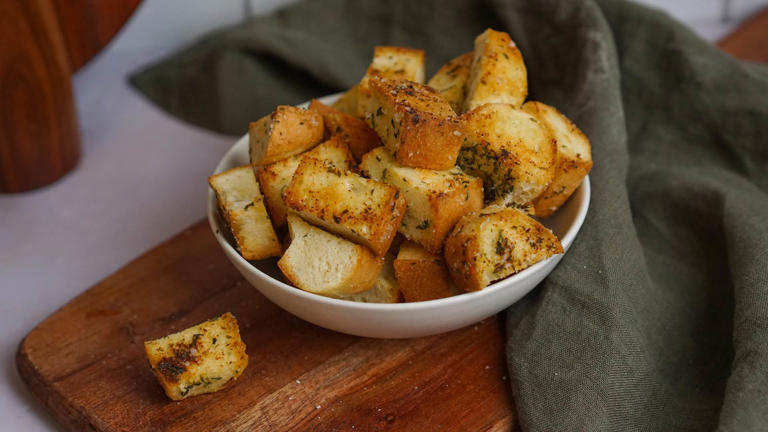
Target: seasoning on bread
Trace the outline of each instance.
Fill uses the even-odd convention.
[[[323,118],[318,112],[291,106],[280,105],[269,115],[262,118],[255,122],[250,123],[249,130],[250,160],[252,165],[267,165],[300,153],[312,148],[323,140],[324,132]]]

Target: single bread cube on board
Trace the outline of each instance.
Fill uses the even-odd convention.
[[[307,152],[287,158],[269,165],[260,167],[254,167],[258,179],[264,194],[265,201],[275,229],[285,227],[287,210],[283,198],[283,193],[290,182],[302,158],[307,157],[328,161],[338,168],[344,170],[356,171],[356,164],[350,150],[340,137],[334,137],[320,144]]]
[[[369,247],[378,257],[386,253],[399,227],[405,211],[406,203],[397,188],[385,183],[365,178],[354,173],[340,170],[328,162],[310,158],[303,158],[284,194],[285,204],[307,221],[362,245]]]
[[[577,126],[555,108],[540,102],[530,101],[524,104],[523,109],[533,115],[551,130],[556,141],[555,169],[553,179],[549,186],[534,202],[536,216],[549,217],[563,204],[579,186],[591,169],[592,165],[591,146],[588,139]]]
[[[507,33],[488,29],[475,39],[473,59],[470,74],[466,86],[466,95],[464,103],[464,112],[469,111],[479,106],[489,103],[509,103],[517,108],[521,107],[527,96],[528,88],[526,68],[520,51]]]
[[[401,241],[402,236],[397,236],[384,258],[384,262],[380,272],[376,280],[368,290],[359,293],[353,294],[334,296],[337,298],[345,300],[368,303],[397,303],[402,301],[402,296],[395,274],[393,263],[397,255]]]
[[[248,260],[258,260],[280,255],[281,249],[277,236],[267,213],[262,195],[252,169],[249,165],[234,168],[209,177],[209,184],[216,194],[219,211],[225,223],[232,233],[238,250],[243,257]]]
[[[510,208],[488,208],[476,213],[464,216],[455,227],[446,240],[444,253],[448,269],[452,279],[457,286],[466,291],[474,291],[482,289],[491,283],[516,273],[538,262],[554,255],[563,253],[562,247],[556,236],[547,228],[518,210]]]
[[[280,105],[271,114],[251,123],[249,127],[250,160],[252,165],[267,165],[305,151],[313,147],[323,140],[324,128],[322,116],[318,112],[296,107]]]
[[[448,102],[433,89],[425,85],[404,81],[397,81],[381,78],[373,78],[369,81],[372,95],[365,112],[366,121],[378,134],[387,150],[394,155],[398,163],[405,166],[438,170],[448,170],[454,166],[464,135],[464,128],[460,119],[455,113]]]
[[[540,195],[549,185],[554,175],[555,141],[551,131],[531,114],[507,104],[488,104],[479,107],[463,115],[468,133],[457,162],[464,171],[483,180],[486,202],[494,205],[515,206],[526,204]]]
[[[407,205],[399,231],[407,238],[420,244],[432,253],[439,253],[442,248],[443,242],[453,226],[464,214],[480,210],[483,204],[483,184],[481,180],[465,174],[457,167],[447,171],[439,171],[416,168],[405,167],[397,163],[391,155],[383,148],[378,148],[365,155],[360,167],[364,173],[374,179],[391,184],[399,189],[405,197]]]
[[[367,248],[327,232],[302,220],[297,214],[290,213],[287,218],[291,239],[290,245],[278,262],[278,266],[291,283],[302,290],[326,296],[337,297],[366,291],[376,282],[384,261],[382,257],[377,257]]]
[[[328,136],[337,136],[347,145],[354,156],[354,159],[359,162],[362,158],[362,156],[371,150],[382,145],[377,133],[372,129],[361,119],[344,113],[326,105],[314,98],[310,104],[309,109],[320,113],[323,117],[327,137]]]
[[[425,54],[423,50],[409,48],[389,46],[376,46],[374,50],[373,59],[363,78],[357,87],[357,115],[362,118],[372,96],[369,82],[371,78],[378,77],[402,81],[410,81],[418,83],[424,83],[425,75]]]
[[[241,339],[237,322],[233,315],[228,312],[221,316],[160,339],[143,342],[145,351],[151,367],[167,396],[173,400],[181,400],[191,396],[218,391],[240,376],[249,363],[245,345]]]
[[[469,52],[453,59],[441,67],[433,77],[428,81],[427,85],[433,88],[442,95],[445,100],[449,102],[451,106],[456,113],[461,113],[465,97],[465,87],[469,77],[473,56],[473,52]]]
[[[450,278],[442,255],[432,254],[414,242],[406,241],[401,246],[394,264],[394,271],[401,291],[406,302],[414,302],[432,300],[451,296],[453,292]]]

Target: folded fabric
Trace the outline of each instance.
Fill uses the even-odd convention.
[[[593,145],[592,200],[586,222],[573,246],[545,283],[507,311],[507,353],[514,399],[523,431],[582,431],[697,430],[762,431],[768,429],[768,69],[738,61],[721,52],[666,15],[634,4],[615,0],[485,0],[371,1],[316,0],[304,2],[209,36],[181,52],[133,76],[132,83],[158,105],[189,122],[231,134],[245,133],[248,122],[268,113],[276,104],[292,104],[351,86],[361,77],[375,44],[392,44],[426,49],[430,73],[446,60],[472,49],[473,37],[487,27],[508,31],[522,51],[529,71],[530,98],[557,106],[587,133]]]

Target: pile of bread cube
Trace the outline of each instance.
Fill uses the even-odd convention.
[[[536,219],[550,217],[576,190],[592,166],[590,143],[583,133],[556,108],[527,99],[527,71],[520,51],[507,33],[488,29],[476,38],[473,50],[446,63],[425,85],[425,53],[417,49],[376,46],[372,62],[361,82],[345,93],[330,107],[314,99],[307,109],[283,105],[250,125],[250,163],[210,177],[222,215],[242,256],[249,261],[279,257],[278,266],[290,284],[315,294],[354,301],[394,303],[431,300],[481,289],[562,251],[559,239]]]

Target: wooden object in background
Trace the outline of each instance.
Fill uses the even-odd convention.
[[[503,339],[496,318],[450,333],[424,338],[401,340],[368,339],[341,334],[309,324],[276,307],[248,284],[228,261],[203,221],[134,261],[69,303],[34,329],[21,344],[16,360],[21,376],[35,395],[50,409],[58,420],[70,430],[121,431],[195,430],[204,431],[316,430],[361,431],[507,431],[515,428],[515,417],[506,370]],[[193,397],[179,403],[167,399],[148,366],[141,342],[180,330],[230,310],[237,317],[250,360],[247,370],[233,385],[217,393]]]
[[[66,50],[50,0],[9,0],[0,2],[0,106],[0,192],[18,192],[37,188],[55,181],[74,167],[79,155],[79,139]]]
[[[740,59],[761,62],[768,62],[768,9],[764,9],[746,21],[735,30],[719,42],[717,44],[721,49]]]
[[[51,0],[62,32],[72,71],[76,71],[102,50],[118,32],[142,0]]]

